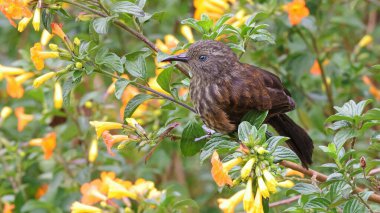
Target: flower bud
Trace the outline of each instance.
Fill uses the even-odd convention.
[[[33,18],[32,24],[35,30],[35,31],[39,31],[40,27],[41,19],[41,9],[38,7],[36,7]]]
[[[260,155],[265,153],[269,153],[268,152],[265,148],[261,147],[257,148],[256,149],[256,150]]]
[[[81,62],[77,62],[76,61],[75,66],[77,69],[82,69],[83,68],[83,64]]]
[[[255,162],[255,160],[256,159],[252,158],[251,159],[247,161],[247,162],[243,167],[241,170],[241,178],[245,179],[246,178],[247,178],[252,170],[252,168]]]
[[[18,24],[18,30],[19,32],[23,32],[24,31],[26,27],[29,23],[31,21],[32,17],[24,17]]]
[[[11,108],[7,106],[3,107],[0,113],[0,119],[3,120],[4,120],[8,117],[9,117],[12,112],[12,108]]]
[[[366,35],[359,41],[358,46],[362,48],[363,47],[368,46],[371,42],[372,44],[373,39],[371,35]]]
[[[78,46],[82,43],[81,42],[79,38],[77,37],[75,37],[74,40],[74,44]]]
[[[41,86],[43,84],[48,80],[54,77],[57,74],[54,72],[50,72],[48,73],[47,73],[39,77],[34,80],[33,85],[36,89],[37,88]]]
[[[279,186],[283,188],[291,188],[295,185],[292,181],[288,180],[280,182],[279,181],[278,186]]]
[[[364,156],[361,156],[360,159],[360,165],[364,170],[366,167],[366,160]]]
[[[53,51],[57,51],[58,49],[58,45],[51,43],[50,45],[49,43],[49,48]]]
[[[98,155],[98,143],[96,139],[93,139],[90,145],[88,157],[89,162],[93,163],[96,159]]]

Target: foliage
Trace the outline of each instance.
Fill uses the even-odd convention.
[[[192,1],[174,0],[153,1],[139,0],[94,0],[0,1],[1,47],[0,54],[0,171],[0,209],[9,212],[72,212],[87,210],[93,212],[219,212],[249,211],[254,212],[354,212],[379,211],[379,200],[374,199],[379,193],[379,171],[380,77],[379,48],[380,29],[376,19],[379,6],[378,1],[320,1],[286,0],[274,1],[196,0]],[[299,162],[297,156],[283,145],[287,138],[278,135],[265,122],[267,112],[251,111],[245,116],[236,133],[227,135],[215,133],[205,128],[193,109],[188,90],[191,74],[185,65],[161,62],[167,55],[183,53],[194,42],[202,39],[220,40],[230,46],[243,62],[258,66],[279,76],[297,103],[297,109],[288,114],[307,130],[314,142],[313,172],[327,174],[325,179],[319,177],[292,176],[294,171],[284,167],[284,162]],[[161,197],[152,198],[148,193],[138,194],[135,188],[142,179],[155,186],[148,189]],[[103,183],[100,191],[89,190],[90,196],[102,198],[93,203],[84,202],[88,185],[95,186],[94,181]],[[116,186],[124,192],[118,198],[109,195],[109,186]],[[114,182],[102,180],[102,174],[112,173]],[[277,205],[276,201],[296,198],[296,202]],[[292,168],[308,174],[301,166]]]

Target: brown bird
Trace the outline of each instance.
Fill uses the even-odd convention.
[[[312,163],[313,142],[306,132],[284,113],[295,110],[295,103],[288,90],[284,88],[279,78],[275,75],[258,67],[239,62],[237,55],[225,44],[217,41],[209,40],[203,41],[199,41],[191,45],[186,53],[167,57],[162,61],[179,61],[187,63],[190,67],[192,76],[190,87],[190,93],[192,101],[197,112],[205,124],[209,127],[221,133],[230,133],[236,131],[239,124],[243,116],[252,109],[262,111],[269,110],[265,123],[271,124],[279,134],[291,138],[286,142],[289,146],[299,157],[304,167],[306,167]]]

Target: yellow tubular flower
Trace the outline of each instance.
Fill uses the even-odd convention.
[[[31,57],[32,61],[35,66],[37,70],[42,70],[44,67],[44,60],[48,58],[55,58],[59,57],[59,52],[53,51],[54,52],[50,52],[42,51],[42,47],[41,43],[35,43],[33,47],[30,50]]]
[[[242,162],[242,158],[240,157],[233,159],[227,162],[223,163],[223,170],[227,172],[228,172],[234,167],[238,165]]]
[[[0,121],[2,121],[6,119],[8,117],[9,117],[12,112],[12,108],[11,108],[7,106],[3,107],[0,113]]]
[[[106,122],[94,121],[90,121],[90,125],[94,127],[96,127],[95,128],[97,135],[97,139],[99,139],[104,131],[108,130],[117,129],[123,129],[123,124],[114,122]]]
[[[280,182],[279,181],[278,186],[279,186],[283,188],[291,188],[295,185],[292,181],[288,180]]]
[[[222,0],[209,0],[210,3],[221,8],[225,10],[229,9],[229,4],[226,2]]]
[[[373,39],[371,35],[366,35],[359,41],[358,46],[362,48],[363,47],[367,46],[372,43]]]
[[[62,88],[59,82],[57,82],[55,83],[54,96],[54,106],[56,109],[60,109],[62,108],[63,100]]]
[[[24,17],[18,24],[18,30],[19,32],[23,32],[24,31],[26,27],[29,23],[31,21],[32,17]]]
[[[53,37],[54,35],[49,33],[46,29],[44,29],[41,36],[40,43],[44,46],[46,46]]]
[[[231,197],[227,199],[219,199],[217,200],[219,207],[223,212],[224,213],[234,213],[234,210],[237,205],[241,202],[244,196],[245,192],[245,190],[242,190],[236,193]]]
[[[205,8],[208,12],[220,14],[224,14],[225,10],[222,8],[218,7],[218,6],[213,4],[208,1],[206,1],[203,3]]]
[[[245,191],[243,201],[243,206],[245,211],[248,212],[254,212],[252,211],[254,207],[253,205],[254,203],[254,198],[252,184],[252,178],[249,178]]]
[[[48,80],[56,76],[56,72],[49,72],[45,74],[41,76],[40,76],[34,80],[33,85],[33,87],[37,88],[41,86],[43,84]]]
[[[194,43],[195,40],[194,39],[192,31],[190,27],[186,25],[182,25],[180,30],[182,35],[186,38],[189,43]]]
[[[251,158],[243,167],[241,170],[241,178],[245,179],[246,178],[247,178],[252,170],[252,168],[255,162],[255,159],[253,158]]]
[[[137,197],[137,194],[130,191],[121,184],[116,182],[115,181],[108,178],[106,181],[106,183],[108,186],[109,187],[108,192],[108,198],[111,199],[113,198],[120,199],[124,197],[128,197],[134,199],[138,198]]]
[[[0,74],[9,75],[18,75],[22,74],[26,72],[24,69],[20,68],[5,66],[4,66],[0,64]]]
[[[260,191],[260,192],[264,198],[269,198],[269,192],[267,187],[262,177],[260,177],[262,176],[258,177],[258,191]]]
[[[264,172],[263,173],[265,180],[267,186],[269,191],[273,193],[277,191],[276,188],[276,187],[278,184],[278,183],[272,174],[273,173],[271,173],[266,169],[262,171]]]
[[[54,44],[52,44],[52,43],[48,45],[49,47],[52,51],[57,51],[58,49],[58,45]]]
[[[94,141],[93,139],[90,145],[88,157],[88,161],[92,163],[95,161],[98,155],[98,145],[97,140],[94,139]]]
[[[102,210],[96,207],[88,205],[83,204],[78,202],[74,202],[71,207],[71,213],[101,213],[102,211]]]
[[[33,18],[32,24],[35,30],[35,31],[39,31],[40,27],[41,19],[41,9],[38,7],[36,7]]]
[[[260,191],[261,190],[257,190],[253,206],[253,211],[251,212],[260,213],[264,213],[262,202],[262,195]]]
[[[295,170],[289,169],[288,168],[285,175],[286,177],[293,176],[299,176],[300,178],[304,178],[304,174]]]

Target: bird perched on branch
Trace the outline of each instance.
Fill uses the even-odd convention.
[[[236,131],[239,124],[245,114],[251,110],[265,111],[268,110],[268,115],[265,122],[271,125],[279,134],[290,138],[287,142],[288,146],[298,155],[304,167],[306,167],[312,163],[313,142],[306,132],[284,113],[295,110],[295,103],[288,90],[284,88],[280,80],[276,75],[257,67],[247,64],[239,62],[237,55],[225,44],[217,41],[209,40],[199,41],[191,45],[186,53],[167,57],[162,61],[179,61],[187,63],[190,67],[192,74],[190,89],[190,93],[192,101],[196,110],[200,115],[204,123],[209,127],[221,133],[230,133]]]

